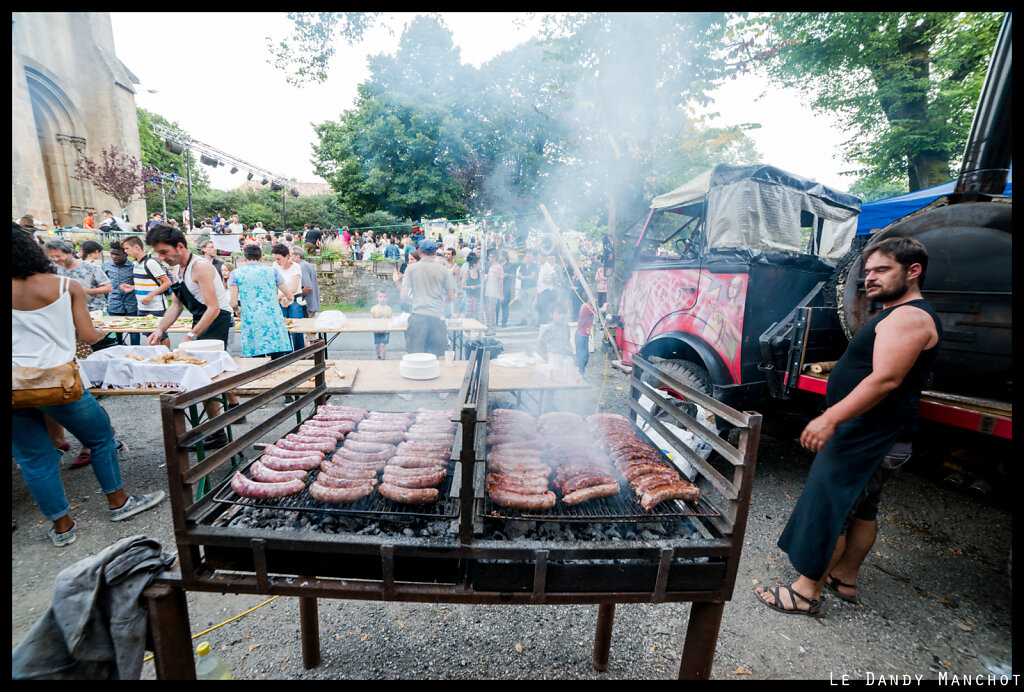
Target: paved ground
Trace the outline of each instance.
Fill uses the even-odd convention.
[[[1007,501],[977,499],[939,485],[928,468],[915,465],[898,473],[887,491],[878,542],[861,575],[862,607],[829,598],[827,619],[781,616],[755,603],[751,594],[755,584],[791,581],[793,572],[774,544],[802,488],[811,457],[791,440],[765,436],[760,450],[750,516],[735,592],[725,611],[712,674],[719,679],[828,679],[830,675],[864,679],[880,675],[981,675],[1009,673],[1012,663],[1011,591],[1007,579],[1007,557],[1012,535],[1012,512]],[[617,608],[608,671],[598,674],[589,663],[597,606],[535,606],[497,607],[342,601],[320,602],[320,627],[323,663],[311,671],[302,669],[296,600],[280,598],[195,640],[208,640],[239,679],[402,678],[585,678],[600,679],[675,678],[689,610],[688,604],[632,605]],[[12,535],[12,648],[48,606],[56,573],[126,535],[147,534],[175,553],[169,503],[122,523],[110,523],[91,471],[67,469],[79,449],[73,442],[62,473],[79,530],[79,541],[64,550],[53,547],[46,536],[46,526],[12,463],[12,516],[21,526]],[[115,397],[102,400],[127,448],[121,452],[122,470],[128,490],[147,491],[167,486],[156,399],[148,397]],[[592,390],[557,396],[557,407],[582,413],[624,410],[626,378],[595,352],[586,376]],[[198,634],[268,600],[258,596],[189,594],[192,631]],[[335,358],[372,358],[371,336],[339,337],[329,352]],[[354,405],[395,409],[448,407],[438,396],[426,395],[405,402],[366,397]],[[511,328],[500,335],[509,351],[526,350],[536,334]],[[404,353],[402,335],[392,336],[391,357]],[[508,396],[494,395],[494,405],[508,405]],[[143,677],[154,678],[152,662],[145,664]],[[253,424],[272,414],[273,408],[253,417]]]

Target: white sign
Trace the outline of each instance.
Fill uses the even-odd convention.
[[[240,251],[240,247],[239,242],[240,234],[212,234],[210,237],[214,244],[215,248],[219,251],[231,252],[236,253]]]

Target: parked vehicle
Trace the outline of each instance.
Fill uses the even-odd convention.
[[[653,201],[647,216],[625,232],[636,241],[618,315],[616,338],[626,365],[634,355],[665,359],[677,378],[740,410],[755,409],[770,417],[782,415],[813,416],[820,407],[830,363],[841,357],[849,338],[882,307],[865,297],[861,251],[865,245],[896,235],[916,236],[929,250],[930,262],[922,292],[942,319],[945,338],[919,412],[923,419],[1012,440],[1011,377],[1012,347],[1012,198],[1004,195],[1011,159],[1011,20],[1008,14],[997,42],[954,192],[936,198],[933,202],[869,235],[856,236],[860,199],[771,166],[719,166]],[[661,383],[654,383],[668,396],[679,396]],[[807,372],[816,363],[824,372]]]

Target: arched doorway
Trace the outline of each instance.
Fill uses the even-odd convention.
[[[77,149],[85,147],[86,141],[78,124],[81,119],[71,101],[60,87],[40,70],[26,66],[26,76],[51,208],[54,216],[53,223],[59,227],[79,224],[92,206],[92,186],[74,178]]]

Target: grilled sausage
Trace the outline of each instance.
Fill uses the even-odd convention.
[[[698,488],[684,481],[684,482],[660,486],[643,495],[640,500],[641,507],[647,511],[664,501],[668,500],[681,499],[685,501],[696,501],[700,496],[700,492]]]
[[[406,432],[403,438],[407,441],[420,441],[446,443],[450,445],[454,443],[454,434],[444,431],[438,432]]]
[[[355,440],[347,439],[343,445],[342,449],[347,449],[355,452],[372,453],[376,453],[394,449],[394,445],[380,442],[366,442]]]
[[[435,502],[439,496],[439,491],[435,488],[410,488],[400,487],[390,483],[382,483],[378,488],[378,492],[384,497],[395,502],[403,504],[423,504]]]
[[[581,489],[563,496],[562,501],[567,505],[575,505],[585,501],[618,495],[620,491],[620,487],[618,482],[604,484],[588,487]]]
[[[334,463],[328,460],[324,460],[321,464],[321,475],[326,474],[337,478],[352,479],[375,479],[379,470],[376,466],[366,465],[355,465],[348,463]]]
[[[446,467],[438,466],[416,467],[411,467],[395,466],[389,463],[384,470],[385,477],[388,475],[411,478],[415,478],[435,475],[440,474],[442,479],[446,476],[448,472]]]
[[[445,472],[438,473],[428,476],[409,476],[390,474],[386,468],[382,478],[382,482],[391,485],[404,488],[428,488],[436,486],[445,478]]]
[[[659,486],[677,483],[682,480],[680,474],[671,472],[662,473],[658,472],[641,476],[631,481],[630,486],[634,493],[639,497]]]
[[[556,500],[555,494],[549,491],[541,494],[528,494],[511,490],[504,487],[495,487],[488,492],[491,499],[496,505],[506,508],[537,511],[547,510],[554,507]]]
[[[449,463],[448,459],[438,457],[407,455],[396,456],[389,459],[388,464],[398,467],[409,468],[423,468],[439,466],[447,467]]]
[[[363,487],[368,483],[372,486],[376,485],[377,481],[375,476],[371,478],[343,478],[334,476],[325,472],[321,472],[317,477],[315,482],[326,487],[337,488],[346,488]]]
[[[253,480],[260,482],[285,482],[291,480],[298,480],[305,481],[307,475],[307,471],[302,469],[283,471],[272,470],[258,460],[250,466],[250,474]]]
[[[552,483],[562,492],[563,497],[568,496],[582,489],[594,486],[615,484],[618,485],[618,480],[613,476],[606,474],[581,474]]]
[[[353,432],[347,435],[346,440],[362,442],[367,442],[396,444],[405,440],[403,431],[392,431],[390,432]]]
[[[627,466],[615,466],[626,480],[631,482],[640,477],[651,474],[661,474],[674,471],[672,468],[662,463],[640,463]]]
[[[307,425],[315,427],[334,429],[343,432],[351,432],[355,427],[355,422],[349,419],[335,420],[328,420],[320,419],[315,416],[304,421],[302,425]]]
[[[283,458],[265,454],[261,457],[260,462],[266,467],[274,471],[285,471],[302,470],[307,471],[318,467],[321,463],[321,458],[316,456],[310,456],[299,458]]]
[[[359,432],[405,432],[409,426],[404,422],[379,422],[363,421],[355,428]]]
[[[505,473],[488,473],[485,478],[485,487],[489,492],[491,488],[505,489],[526,494],[534,494],[547,492],[549,488],[546,479],[541,477],[528,477]]]
[[[301,450],[285,449],[275,444],[270,444],[264,450],[264,454],[281,458],[303,458],[309,456],[315,456],[323,459],[324,453],[318,450]]]
[[[306,437],[318,439],[327,439],[332,440],[336,443],[346,437],[346,433],[342,431],[331,428],[319,427],[312,426],[304,423],[297,429],[297,434]]]
[[[304,481],[295,479],[284,482],[259,482],[248,479],[240,472],[236,472],[232,478],[230,485],[233,491],[240,496],[261,499],[270,499],[283,497],[301,492],[306,487]]]
[[[551,469],[545,464],[538,462],[516,462],[488,459],[488,469],[498,472],[504,472],[533,473],[546,476],[550,475]]]
[[[387,449],[379,452],[358,452],[354,450],[343,447],[336,452],[334,456],[335,459],[345,459],[357,462],[369,463],[386,462],[395,455],[395,448],[389,445]]]
[[[314,451],[326,454],[334,450],[337,445],[332,441],[311,443],[294,440],[287,436],[283,439],[279,440],[274,444],[279,448],[294,451],[302,451],[307,452]]]
[[[403,456],[421,456],[450,457],[452,450],[452,444],[417,442],[411,442],[407,441],[398,445],[396,449],[396,455]]]
[[[334,487],[315,482],[309,486],[310,495],[315,499],[322,502],[334,504],[350,502],[360,499],[369,495],[373,492],[374,485],[368,481],[365,485],[346,487]]]

